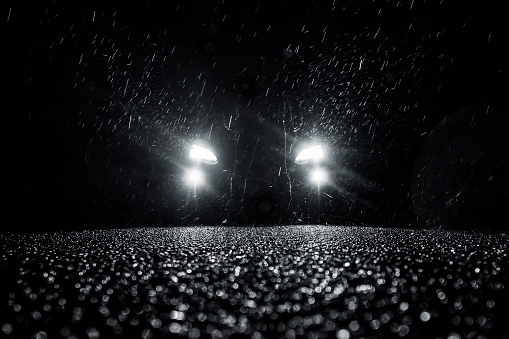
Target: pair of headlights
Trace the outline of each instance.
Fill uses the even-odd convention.
[[[205,176],[199,167],[202,163],[210,165],[218,163],[218,160],[214,153],[208,149],[200,146],[192,145],[189,155],[189,158],[194,162],[194,166],[186,171],[184,179],[187,184],[195,188],[205,184]],[[310,181],[318,185],[325,183],[328,179],[327,171],[320,167],[320,163],[325,159],[325,152],[321,145],[311,146],[300,151],[294,161],[301,166],[312,162],[313,166],[310,172]]]

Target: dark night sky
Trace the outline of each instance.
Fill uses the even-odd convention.
[[[484,228],[497,224],[508,198],[509,181],[507,103],[508,88],[505,13],[496,1],[475,4],[459,1],[323,1],[301,5],[288,1],[257,2],[185,1],[168,6],[167,2],[88,8],[60,2],[2,9],[0,57],[3,65],[5,138],[4,181],[8,230],[41,230],[199,224],[251,224],[328,223],[402,227],[418,225],[415,205],[425,226],[454,225],[467,219]],[[293,163],[297,148],[314,140],[328,146],[333,183],[318,192],[305,181],[303,170]],[[201,139],[217,153],[220,163],[209,168],[209,184],[194,199],[181,180],[190,144]],[[431,188],[445,187],[438,201]],[[489,224],[482,224],[484,210],[490,210]],[[442,145],[455,145],[450,153],[443,153]],[[446,117],[459,120],[442,125],[438,124]],[[486,120],[473,120],[485,112]],[[482,174],[463,176],[471,170]],[[469,107],[468,113],[455,113]]]

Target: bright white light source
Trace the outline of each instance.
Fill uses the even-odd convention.
[[[323,159],[325,155],[321,145],[317,145],[317,146],[310,147],[303,150],[298,154],[295,161],[299,164],[304,164],[310,161],[311,160],[319,160]]]
[[[203,161],[204,162],[208,164],[215,164],[219,161],[217,161],[217,157],[209,150],[205,148],[194,145],[193,145],[189,155],[190,159]]]
[[[198,169],[194,168],[186,171],[184,179],[187,184],[194,187],[200,186],[204,184],[205,183],[205,179],[203,173]]]
[[[311,171],[310,175],[310,179],[313,183],[317,184],[321,184],[327,181],[328,177],[327,172],[324,170],[319,168]]]

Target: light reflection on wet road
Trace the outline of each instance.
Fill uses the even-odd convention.
[[[509,336],[507,324],[509,276],[508,267],[509,234],[503,232],[493,233],[327,226],[276,226],[272,227],[186,227],[68,232],[24,235],[0,234],[2,246],[0,253],[0,323],[2,336],[20,338],[96,338],[129,337],[155,338],[177,336],[191,338],[207,337],[222,338],[244,336],[252,338],[274,337],[337,338],[371,337],[468,338],[493,338]]]

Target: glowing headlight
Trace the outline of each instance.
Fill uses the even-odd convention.
[[[194,145],[193,145],[191,150],[190,151],[189,157],[190,159],[202,161],[208,164],[215,164],[218,162],[216,157],[213,152],[205,148]]]
[[[205,182],[204,174],[198,169],[194,168],[189,170],[185,173],[185,175],[184,179],[187,184],[194,187],[203,185]]]
[[[321,145],[317,145],[317,146],[310,147],[303,150],[298,154],[295,161],[299,164],[304,164],[310,161],[311,160],[320,160],[324,158],[325,156],[324,152]]]
[[[318,168],[311,171],[311,174],[310,179],[313,183],[317,184],[321,184],[326,182],[328,180],[328,176],[326,171],[322,169]]]

